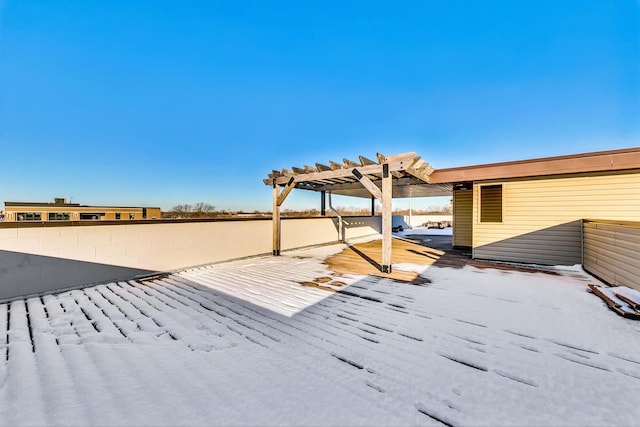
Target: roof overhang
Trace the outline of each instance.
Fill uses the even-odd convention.
[[[587,173],[609,171],[620,171],[634,169],[640,169],[640,148],[625,149],[595,152],[571,155],[489,164],[434,170],[429,179],[430,183],[435,184],[502,179],[535,177],[581,173]]]

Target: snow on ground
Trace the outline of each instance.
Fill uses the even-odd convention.
[[[283,313],[265,307],[288,307],[277,301],[297,295],[301,300],[321,290],[299,286],[298,280],[329,274],[321,261],[328,248],[317,252],[292,252],[281,258],[289,263],[273,264],[273,258],[251,259],[199,269],[152,280],[114,283],[0,304],[0,425],[517,425],[637,425],[640,413],[640,323],[615,316],[598,298],[586,292],[585,283],[596,281],[579,271],[571,270],[558,275],[472,268],[423,267],[423,274],[431,283],[414,285],[377,277],[350,278],[351,285],[336,293],[324,291],[325,297]],[[263,295],[248,302],[251,292],[229,295],[211,286],[225,286],[224,292],[235,293],[227,285],[235,282],[238,287],[250,287]]]
[[[320,277],[349,284],[363,277],[355,275],[351,276],[337,275],[317,260],[339,253],[347,246],[341,244],[283,253],[280,257],[263,257],[206,266],[177,273],[176,275],[197,284],[214,289],[286,316],[291,316],[310,306],[332,295],[332,293],[316,288],[301,286],[301,282],[312,282]],[[331,287],[330,282],[322,285]]]
[[[441,229],[437,228],[415,227],[411,229],[407,228],[400,232],[394,232],[393,234],[397,236],[401,236],[402,237],[410,235],[425,235],[452,236],[452,227],[448,227]]]

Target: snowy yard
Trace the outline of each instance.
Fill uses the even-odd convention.
[[[586,284],[598,282],[576,269],[558,270],[558,275],[465,267],[393,266],[420,270],[429,283],[414,285],[379,277],[335,276],[322,260],[342,247],[336,246],[203,267],[152,280],[108,284],[0,305],[0,425],[557,425],[638,425],[640,414],[640,323],[615,316],[598,298],[586,292]],[[338,292],[299,284],[321,278]]]

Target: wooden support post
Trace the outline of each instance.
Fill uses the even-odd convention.
[[[326,216],[326,191],[321,191],[321,216]]]
[[[371,215],[372,217],[375,216],[375,200],[376,200],[374,196],[372,196],[371,199]]]
[[[383,236],[382,243],[382,273],[392,273],[392,268],[391,256],[392,250],[392,176],[389,171],[389,163],[383,163],[382,186],[382,232]]]
[[[391,263],[392,229],[392,175],[389,169],[389,163],[382,163],[382,189],[378,188],[369,178],[365,176],[357,169],[353,169],[352,173],[372,195],[372,211],[375,206],[375,199],[379,200],[382,204],[382,272],[385,273],[391,273],[392,268]]]
[[[291,177],[282,192],[279,192],[275,177],[273,180],[273,213],[272,217],[273,225],[273,256],[279,256],[281,251],[281,224],[280,207],[288,195],[295,187],[295,181],[294,177]]]
[[[278,200],[279,192],[278,187],[276,183],[276,179],[274,177],[273,182],[273,213],[272,217],[273,227],[273,256],[280,256],[281,242],[281,230],[280,207],[277,202]]]

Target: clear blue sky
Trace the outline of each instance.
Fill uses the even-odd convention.
[[[47,201],[57,196],[88,204],[152,205],[167,208],[180,203],[209,202],[222,209],[271,209],[271,191],[261,181],[271,169],[351,158],[415,151],[437,168],[640,146],[640,3],[636,1],[345,1],[130,1],[0,0],[0,201]],[[290,196],[283,208],[318,207],[319,197]],[[435,203],[422,200],[412,203],[418,208]]]

